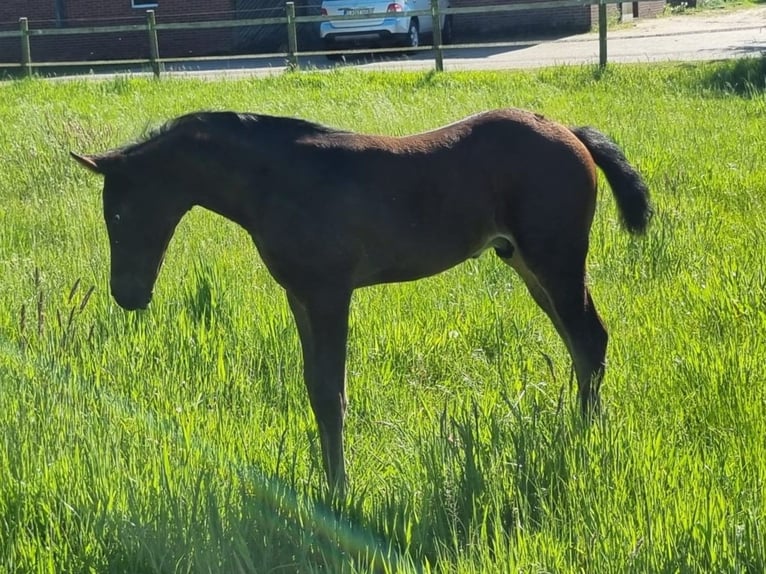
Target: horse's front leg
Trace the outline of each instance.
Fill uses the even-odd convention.
[[[306,296],[288,292],[288,299],[298,328],[303,354],[304,378],[311,404],[319,429],[324,467],[331,493],[341,495],[345,492],[346,479],[343,446],[343,424],[346,408],[345,371],[346,348],[348,329],[348,317],[351,294],[350,290],[332,290],[314,291]]]

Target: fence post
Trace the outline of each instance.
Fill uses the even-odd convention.
[[[292,69],[299,69],[297,54],[297,35],[295,17],[295,5],[293,1],[288,1],[286,4],[287,28],[288,38],[288,66]]]
[[[158,37],[156,27],[156,19],[154,10],[147,10],[146,14],[147,18],[147,29],[149,38],[150,58],[150,63],[155,77],[159,79],[161,71],[161,63],[159,59]]]
[[[28,22],[27,17],[21,17],[19,21],[21,36],[21,62],[23,74],[26,76],[31,76],[32,72],[31,53]]]
[[[439,0],[431,0],[432,30],[433,28],[433,45],[436,71],[440,72],[444,70],[443,60],[442,37],[439,8],[438,4]]]
[[[606,67],[607,63],[607,6],[604,0],[599,0],[598,16],[599,20],[599,65],[602,69]]]

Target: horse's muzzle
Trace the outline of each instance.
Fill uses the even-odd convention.
[[[130,311],[145,309],[151,301],[152,293],[151,289],[142,288],[137,282],[129,281],[127,286],[124,282],[119,282],[117,286],[113,280],[111,287],[111,292],[112,296],[118,305],[124,309]]]
[[[130,297],[118,296],[113,293],[113,297],[119,306],[125,310],[129,311],[133,311],[146,309],[152,297],[142,297],[144,298]]]

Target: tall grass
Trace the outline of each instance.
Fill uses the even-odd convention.
[[[766,274],[762,260],[766,236],[766,100],[760,60],[679,66],[547,69],[533,72],[422,74],[301,73],[265,79],[210,82],[187,80],[23,81],[0,84],[0,302],[0,570],[12,572],[479,572],[512,571],[657,572],[761,572],[766,566],[766,418]],[[348,365],[350,400],[346,442],[352,493],[342,510],[325,507],[317,433],[301,381],[298,341],[283,294],[266,272],[244,231],[212,214],[194,210],[178,227],[148,311],[126,314],[111,301],[107,283],[109,261],[97,180],[67,158],[69,149],[91,153],[131,141],[171,116],[197,109],[235,109],[303,117],[361,131],[401,134],[427,129],[498,105],[530,108],[572,125],[592,124],[615,137],[648,180],[658,213],[647,237],[635,240],[620,229],[612,197],[603,191],[594,225],[589,270],[594,297],[611,333],[603,419],[585,427],[578,416],[567,354],[552,328],[511,271],[490,255],[419,283],[360,289],[353,301]]]

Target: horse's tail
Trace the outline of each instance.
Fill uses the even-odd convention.
[[[607,179],[615,197],[623,224],[630,233],[639,234],[644,233],[654,212],[649,199],[649,191],[640,174],[630,164],[622,151],[617,144],[601,132],[591,127],[575,127],[570,129],[574,134],[585,146],[591,154],[596,164],[600,167]]]

